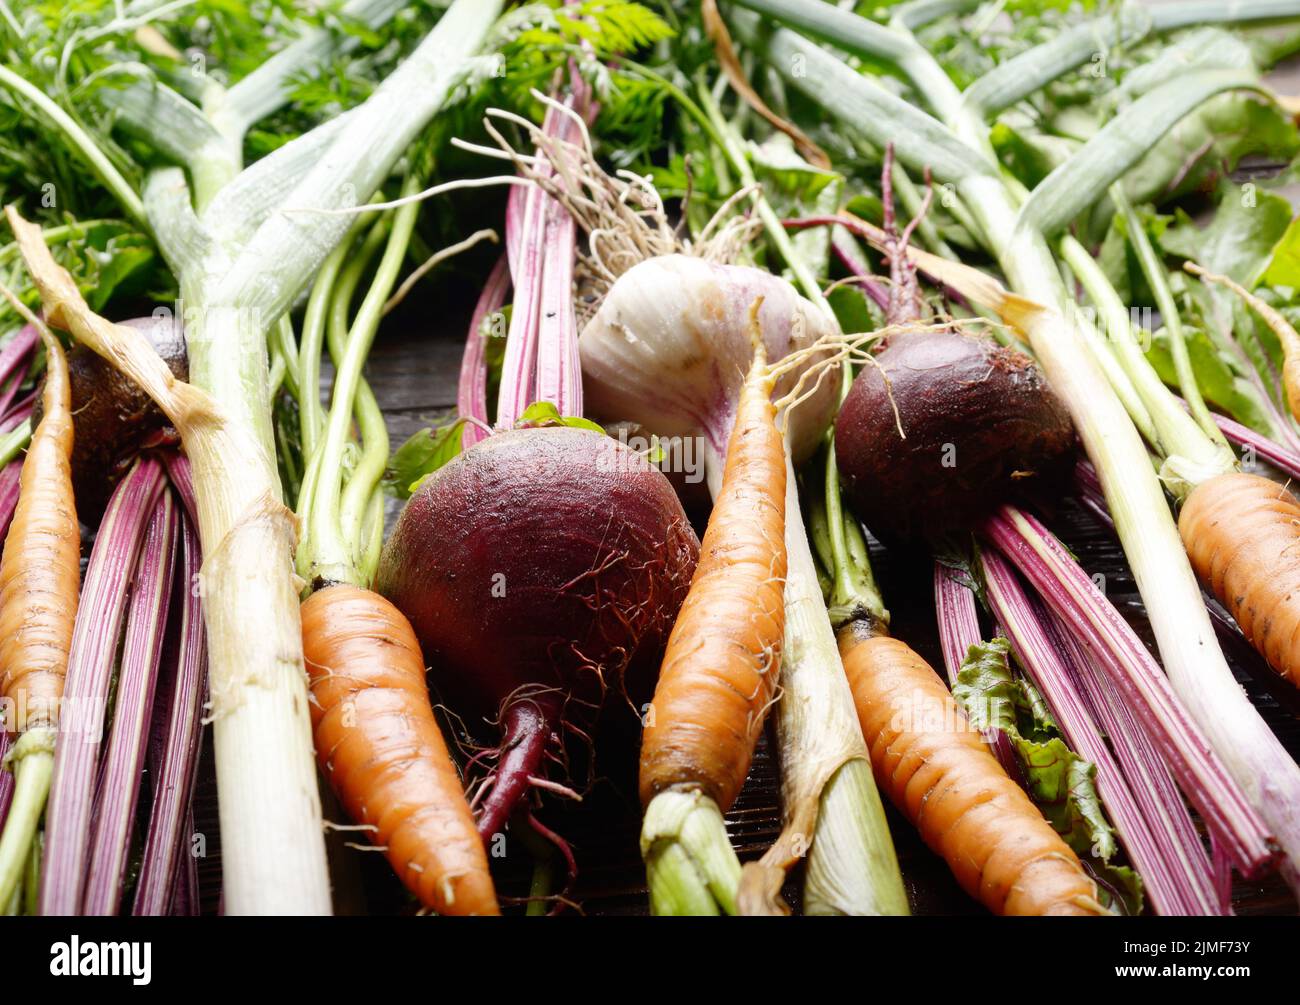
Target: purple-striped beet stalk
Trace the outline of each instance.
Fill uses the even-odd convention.
[[[42,914],[66,916],[80,912],[89,857],[94,789],[97,780],[109,687],[131,583],[154,505],[165,484],[162,464],[155,459],[142,458],[116,488],[105,513],[86,569],[69,658],[60,740],[57,745],[45,829],[45,856],[40,905]]]
[[[984,535],[1008,558],[1049,606],[1096,655],[1134,713],[1150,733],[1184,793],[1243,874],[1255,875],[1273,861],[1274,849],[1265,824],[1222,763],[1139,638],[1061,544],[1032,515],[1005,506],[984,524]]]
[[[160,680],[149,761],[153,801],[132,913],[138,915],[163,915],[174,909],[179,890],[189,889],[189,879],[195,868],[190,846],[193,824],[191,802],[198,770],[206,686],[206,649],[199,592],[194,587],[201,563],[198,535],[188,514],[181,521],[179,617],[172,617],[176,630],[175,661]],[[197,888],[193,899],[182,906],[197,913]]]
[[[1157,821],[1148,817],[1105,741],[1087,701],[1055,643],[1041,613],[1018,582],[1009,564],[994,550],[984,550],[981,557],[989,603],[997,620],[1004,628],[1017,657],[1038,690],[1043,694],[1069,746],[1096,767],[1098,792],[1156,910],[1161,914],[1200,915],[1217,913],[1218,903],[1213,886],[1210,864],[1199,842],[1188,848],[1177,841],[1181,833],[1176,825],[1156,830]]]
[[[117,679],[111,727],[95,801],[87,880],[81,912],[87,915],[115,915],[118,911],[127,871],[152,711],[172,595],[178,516],[171,492],[162,492],[155,502],[134,576]]]

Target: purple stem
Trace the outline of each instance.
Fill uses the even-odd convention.
[[[0,352],[0,404],[0,414],[3,414],[13,400],[31,364],[31,360],[34,350],[41,338],[33,325],[25,325]]]
[[[478,831],[485,843],[502,830],[515,807],[531,788],[531,778],[544,774],[544,754],[554,735],[554,724],[559,717],[558,699],[552,694],[515,700],[502,715],[503,738],[491,788],[484,800],[477,824]]]
[[[950,686],[955,686],[958,674],[970,647],[983,641],[975,595],[963,580],[957,570],[936,560],[934,566],[934,588],[941,649]]]
[[[163,492],[155,504],[132,585],[109,738],[95,807],[88,873],[82,911],[87,916],[112,916],[118,912],[129,856],[170,601],[174,574],[178,515],[171,493]]]
[[[535,185],[528,188],[523,199],[507,203],[506,228],[507,254],[513,259],[512,274],[514,297],[498,396],[497,427],[510,429],[529,403],[537,399],[534,393],[538,330],[537,317],[545,255],[544,192]],[[513,256],[508,250],[513,247],[517,250]],[[553,114],[548,112],[547,123]]]
[[[179,867],[175,871],[175,880],[166,913],[171,916],[198,917],[201,912],[201,896],[196,858],[193,854],[185,853],[179,857]],[[193,813],[189,811],[185,818],[180,836],[182,848],[188,853],[188,836],[194,833]]]
[[[46,815],[46,841],[40,905],[42,915],[69,916],[80,911],[87,866],[92,818],[91,810],[110,681],[131,582],[156,499],[163,488],[163,467],[157,460],[143,457],[119,484],[108,504],[87,566],[69,656],[60,733]]]
[[[883,233],[866,222],[848,213],[837,215],[817,215],[800,218],[787,218],[780,221],[787,230],[800,230],[820,226],[843,227],[851,233],[873,244]],[[944,284],[923,270],[918,270],[928,284],[940,290],[949,302],[969,308],[969,303],[960,292]]]
[[[1233,913],[1231,905],[1232,893],[1232,864],[1230,859],[1219,842],[1211,838],[1212,859],[1214,871],[1216,890],[1222,909],[1222,913],[1226,915]]]
[[[22,458],[16,458],[0,469],[0,541],[6,536],[16,508],[19,493]]]
[[[0,831],[2,831],[6,820],[14,789],[14,775],[11,771],[0,770]],[[0,727],[0,762],[2,762],[9,749],[11,742],[7,729]]]
[[[963,581],[956,570],[937,561],[934,565],[935,600],[941,647],[950,689],[956,685],[958,674],[971,646],[982,642],[983,638],[979,623],[975,594]],[[983,737],[1009,777],[1023,785],[1023,777],[1012,742],[1001,729],[992,728],[983,731]]]
[[[198,526],[197,504],[194,491],[191,466],[187,457],[175,451],[168,451],[161,456],[166,467],[168,478],[179,496],[191,524]]]
[[[574,254],[576,246],[576,226],[568,211],[555,200],[548,197],[545,213],[545,244],[548,253],[544,268],[541,293],[536,386],[537,400],[553,402],[562,415],[581,415],[583,407],[580,358],[578,352],[578,334],[573,298]]]
[[[521,268],[521,230],[519,224],[526,210],[526,203],[529,195],[534,191],[534,187],[511,185],[508,192],[506,211],[506,233],[505,250],[510,276],[518,275]]]
[[[573,299],[573,275],[577,228],[568,211],[536,185],[531,185],[522,196],[507,201],[506,245],[513,275],[514,299],[498,398],[496,427],[510,429],[525,409],[535,401],[550,401],[564,415],[582,415],[581,373]],[[547,136],[570,142],[577,140],[578,126],[573,117],[549,106],[541,127]],[[585,115],[591,107],[588,93],[575,73],[567,106]],[[548,175],[555,170],[542,158],[536,170]]]
[[[1300,455],[1285,446],[1254,430],[1231,419],[1216,413],[1212,413],[1215,422],[1228,440],[1239,447],[1248,447],[1275,467],[1294,478],[1300,478]]]
[[[1143,810],[1144,816],[1155,835],[1184,860],[1186,867],[1201,873],[1210,869],[1201,837],[1171,774],[1155,745],[1124,701],[1118,689],[1060,619],[1046,611],[1047,626],[1061,656],[1114,750],[1124,775]],[[1224,904],[1218,903],[1219,913],[1223,913]]]
[[[981,555],[990,605],[996,618],[1004,626],[1020,663],[1044,696],[1069,746],[1096,767],[1098,792],[1158,914],[1204,915],[1217,913],[1209,865],[1202,847],[1183,848],[1167,833],[1160,842],[1148,822],[1155,805],[1140,805],[1104,740],[1088,706],[1045,623],[1043,614],[1025,593],[1010,566],[993,550],[985,550]]]
[[[1076,464],[1074,472],[1074,479],[1080,503],[1088,510],[1104,525],[1113,530],[1114,524],[1096,470],[1089,461],[1080,459]]]
[[[1246,875],[1257,875],[1274,859],[1266,828],[1175,694],[1170,683],[1133,630],[1051,533],[1031,515],[1005,505],[984,524],[983,534],[1011,561],[1052,609],[1093,652],[1158,747],[1189,801],[1200,812],[1211,832],[1219,836],[1239,871]]]
[[[181,600],[176,661],[160,684],[156,739],[150,758],[153,802],[133,910],[135,915],[161,915],[168,912],[174,892],[187,870],[186,861],[193,865],[188,836],[193,831],[191,802],[198,771],[206,686],[206,643],[200,601],[191,585],[201,566],[200,543],[192,522],[187,516],[181,522],[181,581],[178,595]]]
[[[461,364],[457,395],[457,404],[460,417],[468,420],[462,429],[462,447],[468,449],[486,437],[485,427],[488,423],[487,392],[487,371],[485,357],[487,338],[483,331],[484,320],[490,315],[500,310],[505,302],[510,285],[509,254],[500,257],[494,266],[481,292],[471,320]],[[511,197],[522,190],[517,186],[511,186]]]
[[[883,311],[887,310],[889,301],[888,290],[872,274],[869,263],[861,255],[855,240],[850,234],[835,227],[832,231],[831,244],[832,252],[853,278],[853,282]]]
[[[8,404],[0,419],[0,433],[7,433],[32,416],[37,393],[33,391],[18,402]]]

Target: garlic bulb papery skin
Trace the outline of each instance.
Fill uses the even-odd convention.
[[[755,299],[763,298],[758,318],[771,363],[839,331],[833,319],[797,292],[790,283],[759,268],[719,264],[683,254],[648,258],[619,277],[579,336],[587,409],[595,417],[631,421],[662,437],[703,436],[714,460],[724,459],[741,384],[751,361],[750,312]],[[838,406],[839,368],[825,366],[815,390],[790,413],[787,439],[796,464],[815,451]],[[793,389],[804,366],[783,375],[774,392],[775,399]],[[821,355],[809,354],[808,366]],[[710,470],[711,480],[722,472]]]

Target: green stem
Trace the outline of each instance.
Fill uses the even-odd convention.
[[[324,412],[320,398],[320,366],[325,344],[326,320],[332,303],[335,283],[361,225],[359,220],[357,227],[348,233],[322,264],[310,293],[301,329],[297,383],[301,393],[299,398],[300,414],[300,436],[304,457],[311,458],[316,452],[318,438],[325,425]],[[369,224],[370,216],[362,218]]]
[[[8,905],[20,888],[49,790],[53,767],[56,730],[51,726],[32,728],[23,733],[8,756],[15,778],[15,786],[9,811],[0,840],[0,904]]]
[[[887,625],[889,618],[867,557],[867,544],[858,523],[844,510],[833,437],[828,439],[825,454],[823,493],[831,561],[829,568],[834,586],[828,607],[832,624],[837,628],[846,621],[866,613]]]
[[[761,191],[756,191],[754,198],[755,208],[769,238],[782,256],[806,298],[833,318],[833,311],[823,295],[820,286],[797,253],[790,237],[781,221]],[[740,188],[756,185],[756,179],[738,137],[724,117],[715,97],[701,81],[698,91],[701,105],[712,124],[714,133],[722,139],[721,148],[725,153],[728,161],[740,180]]]
[[[386,496],[381,484],[373,490],[370,503],[364,518],[361,539],[365,543],[360,559],[360,570],[365,582],[370,583],[374,581],[377,571],[384,541],[384,520]]]
[[[553,855],[535,859],[529,890],[529,900],[526,910],[526,917],[544,917],[547,913],[547,899],[551,894],[555,872]]]
[[[1121,183],[1115,183],[1110,190],[1111,199],[1124,217],[1131,246],[1137,254],[1142,271],[1153,293],[1168,336],[1170,350],[1181,393],[1192,415],[1207,437],[1226,448],[1227,442],[1207,408],[1193,370],[1179,312],[1169,285],[1167,273]]]
[[[70,224],[44,228],[42,234],[47,245],[54,246],[84,235],[94,228],[101,226],[122,225],[123,221],[107,218],[102,219],[86,220]],[[18,257],[18,246],[15,241],[0,247],[0,265],[4,265]]]
[[[275,327],[272,334],[273,341],[272,346],[277,358],[284,368],[282,379],[292,397],[296,399],[300,398],[298,380],[299,358],[297,342],[291,317],[283,315]]]
[[[1151,445],[1176,466],[1190,464],[1185,476],[1199,470],[1196,480],[1232,469],[1235,463],[1227,445],[1208,439],[1199,425],[1169,392],[1144,355],[1127,310],[1095,260],[1075,238],[1067,236],[1060,243],[1062,257],[1073,271],[1105,321],[1106,340],[1104,345],[1095,345],[1093,355],[1101,363],[1109,346],[1128,379],[1120,383],[1108,378],[1122,400],[1130,388],[1140,398],[1144,414],[1150,417],[1151,429],[1144,433]],[[1194,482],[1193,478],[1172,480],[1167,486],[1181,496]]]
[[[418,201],[401,206],[394,214],[385,249],[370,287],[342,341],[324,439],[317,449],[319,458],[305,535],[298,560],[309,582],[345,582],[367,587],[359,568],[360,534],[364,515],[387,460],[388,444],[384,420],[367,386],[363,391],[362,370],[381,319],[383,308],[396,283],[420,207]],[[361,270],[350,265],[336,292],[330,323],[336,344],[344,326],[351,297]],[[343,460],[354,415],[360,419],[363,450],[345,492]],[[403,186],[403,197],[420,191],[419,177],[410,174]]]
[[[0,65],[0,84],[31,102],[65,137],[128,214],[147,230],[149,226],[142,200],[137,192],[121,174],[95,142],[74,119],[42,91],[5,66]]]
[[[44,849],[44,833],[39,831],[34,835],[28,860],[23,887],[23,901],[24,913],[29,916],[35,916],[39,914],[39,906],[41,871]]]
[[[15,458],[25,449],[31,438],[31,421],[29,417],[20,422],[14,429],[0,437],[0,467],[6,465]]]
[[[320,437],[324,434],[326,421],[320,405],[319,370],[324,341],[336,368],[343,355],[351,303],[362,274],[369,265],[387,235],[388,217],[382,216],[375,221],[355,252],[349,255],[352,241],[348,240],[328,258],[321,272],[329,271],[313,289],[308,308],[308,317],[304,320],[303,341],[300,353],[304,366],[303,389],[316,388],[315,395],[305,390],[304,401],[314,401],[310,452],[304,448],[305,468],[296,511],[308,533],[310,515],[314,509],[314,497],[325,455]],[[308,553],[305,540],[299,545],[298,562],[306,561]],[[313,306],[319,292],[319,315],[313,316]],[[308,567],[300,564],[299,573],[308,579]],[[337,257],[337,266],[331,267],[331,260]],[[363,218],[368,222],[373,219],[369,213]]]
[[[664,916],[736,914],[736,896],[741,876],[741,866],[728,838],[722,814],[713,800],[699,792],[682,792],[670,790],[655,795],[645,812],[641,837],[641,852],[646,865],[653,914]]]

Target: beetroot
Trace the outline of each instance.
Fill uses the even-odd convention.
[[[78,517],[84,524],[95,525],[113,490],[139,452],[148,446],[177,440],[164,415],[143,390],[111,364],[83,344],[66,352],[74,423],[74,444],[71,459],[72,478]],[[169,318],[139,318],[120,322],[144,333],[177,378],[188,379],[188,362],[182,329]],[[32,417],[33,429],[42,417],[39,388]]]
[[[376,587],[412,621],[438,692],[472,729],[495,721],[504,733],[495,774],[478,822],[484,837],[498,832],[550,754],[558,754],[565,726],[586,729],[608,695],[625,696],[637,707],[650,696],[663,648],[694,571],[699,543],[666,477],[639,455],[609,436],[571,426],[499,431],[437,471],[409,500],[383,552]]]
[[[836,423],[835,440],[839,468],[854,511],[870,529],[886,537],[939,539],[949,532],[969,528],[976,519],[1023,490],[1045,484],[1066,470],[1075,442],[1069,415],[1035,364],[1023,353],[955,331],[911,330],[892,335],[875,357],[878,366],[865,366],[844,401]]]

